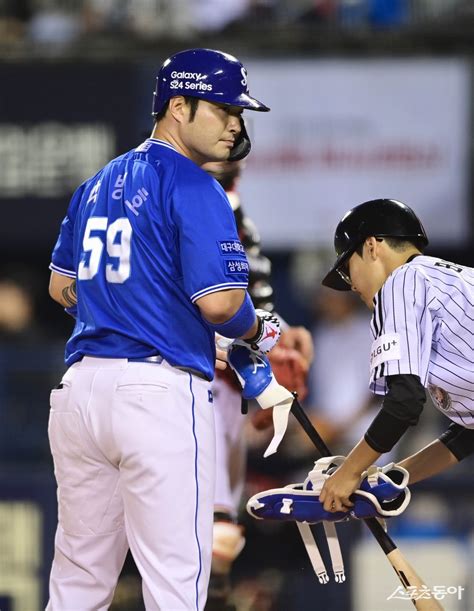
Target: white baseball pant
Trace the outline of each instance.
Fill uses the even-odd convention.
[[[211,563],[215,460],[215,442],[213,406],[209,396],[209,383],[167,364],[135,363],[122,359],[86,358],[70,367],[62,379],[63,388],[52,390],[49,435],[58,487],[59,521],[55,541],[55,554],[51,571],[49,611],[101,611],[108,608],[129,546],[142,577],[144,599],[147,610],[202,610],[205,604]]]
[[[212,383],[216,428],[216,471],[215,510],[226,511],[236,518],[244,486],[246,466],[246,446],[244,434],[244,427],[246,419],[241,412],[242,397],[240,392],[233,387],[223,378],[216,376]]]

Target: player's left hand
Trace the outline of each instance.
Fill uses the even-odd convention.
[[[271,351],[278,342],[281,336],[281,324],[279,318],[273,314],[263,309],[256,309],[255,311],[258,325],[256,334],[253,337],[242,339],[243,343],[248,346],[251,350],[260,355],[265,355]]]
[[[354,505],[349,498],[359,486],[361,479],[361,474],[351,473],[343,463],[325,482],[321,491],[319,499],[323,504],[325,510],[330,512],[347,511]]]

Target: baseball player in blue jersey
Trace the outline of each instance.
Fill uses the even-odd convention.
[[[135,149],[115,159],[77,189],[71,201],[52,255],[50,295],[76,317],[74,331],[66,346],[67,371],[58,388],[52,391],[49,434],[58,488],[59,519],[51,577],[48,609],[56,611],[108,609],[129,547],[143,579],[143,593],[146,609],[203,609],[211,562],[215,459],[214,422],[211,387],[216,356],[214,334],[244,339],[254,351],[264,354],[273,347],[280,334],[278,321],[266,312],[255,310],[247,291],[248,264],[236,231],[232,209],[220,185],[199,167],[204,162],[244,158],[251,146],[242,117],[243,109],[266,111],[270,109],[248,94],[246,68],[235,58],[219,51],[193,48],[166,59],[158,74],[153,105],[155,123],[151,137]]]
[[[320,497],[327,511],[341,511],[353,506],[350,497],[361,481],[361,474],[384,453],[391,450],[411,425],[416,425],[425,402],[425,387],[431,396],[434,405],[452,421],[447,431],[423,449],[398,464],[408,470],[412,484],[442,471],[474,452],[474,385],[472,337],[474,333],[474,269],[422,254],[428,240],[421,222],[409,207],[395,200],[382,199],[366,202],[349,211],[340,222],[335,233],[336,262],[322,283],[334,289],[355,291],[373,312],[371,327],[374,340],[370,357],[370,386],[375,393],[385,395],[382,408],[361,440],[350,453],[342,465],[324,484]]]

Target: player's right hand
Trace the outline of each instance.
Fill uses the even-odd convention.
[[[262,355],[267,354],[278,342],[281,336],[281,328],[279,319],[275,316],[267,311],[262,309],[256,309],[258,328],[256,333],[253,337],[242,340],[255,352]]]
[[[216,361],[215,364],[215,370],[223,370],[227,369],[228,357],[228,351],[230,347],[234,340],[222,336],[215,332]]]

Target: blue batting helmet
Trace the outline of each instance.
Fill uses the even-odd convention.
[[[154,94],[152,114],[156,116],[164,107],[167,101],[173,97],[182,95],[194,97],[216,103],[231,105],[257,111],[269,111],[270,108],[249,95],[247,83],[247,71],[240,61],[231,55],[217,50],[199,48],[182,51],[168,58],[161,67],[156,79],[156,88]]]

